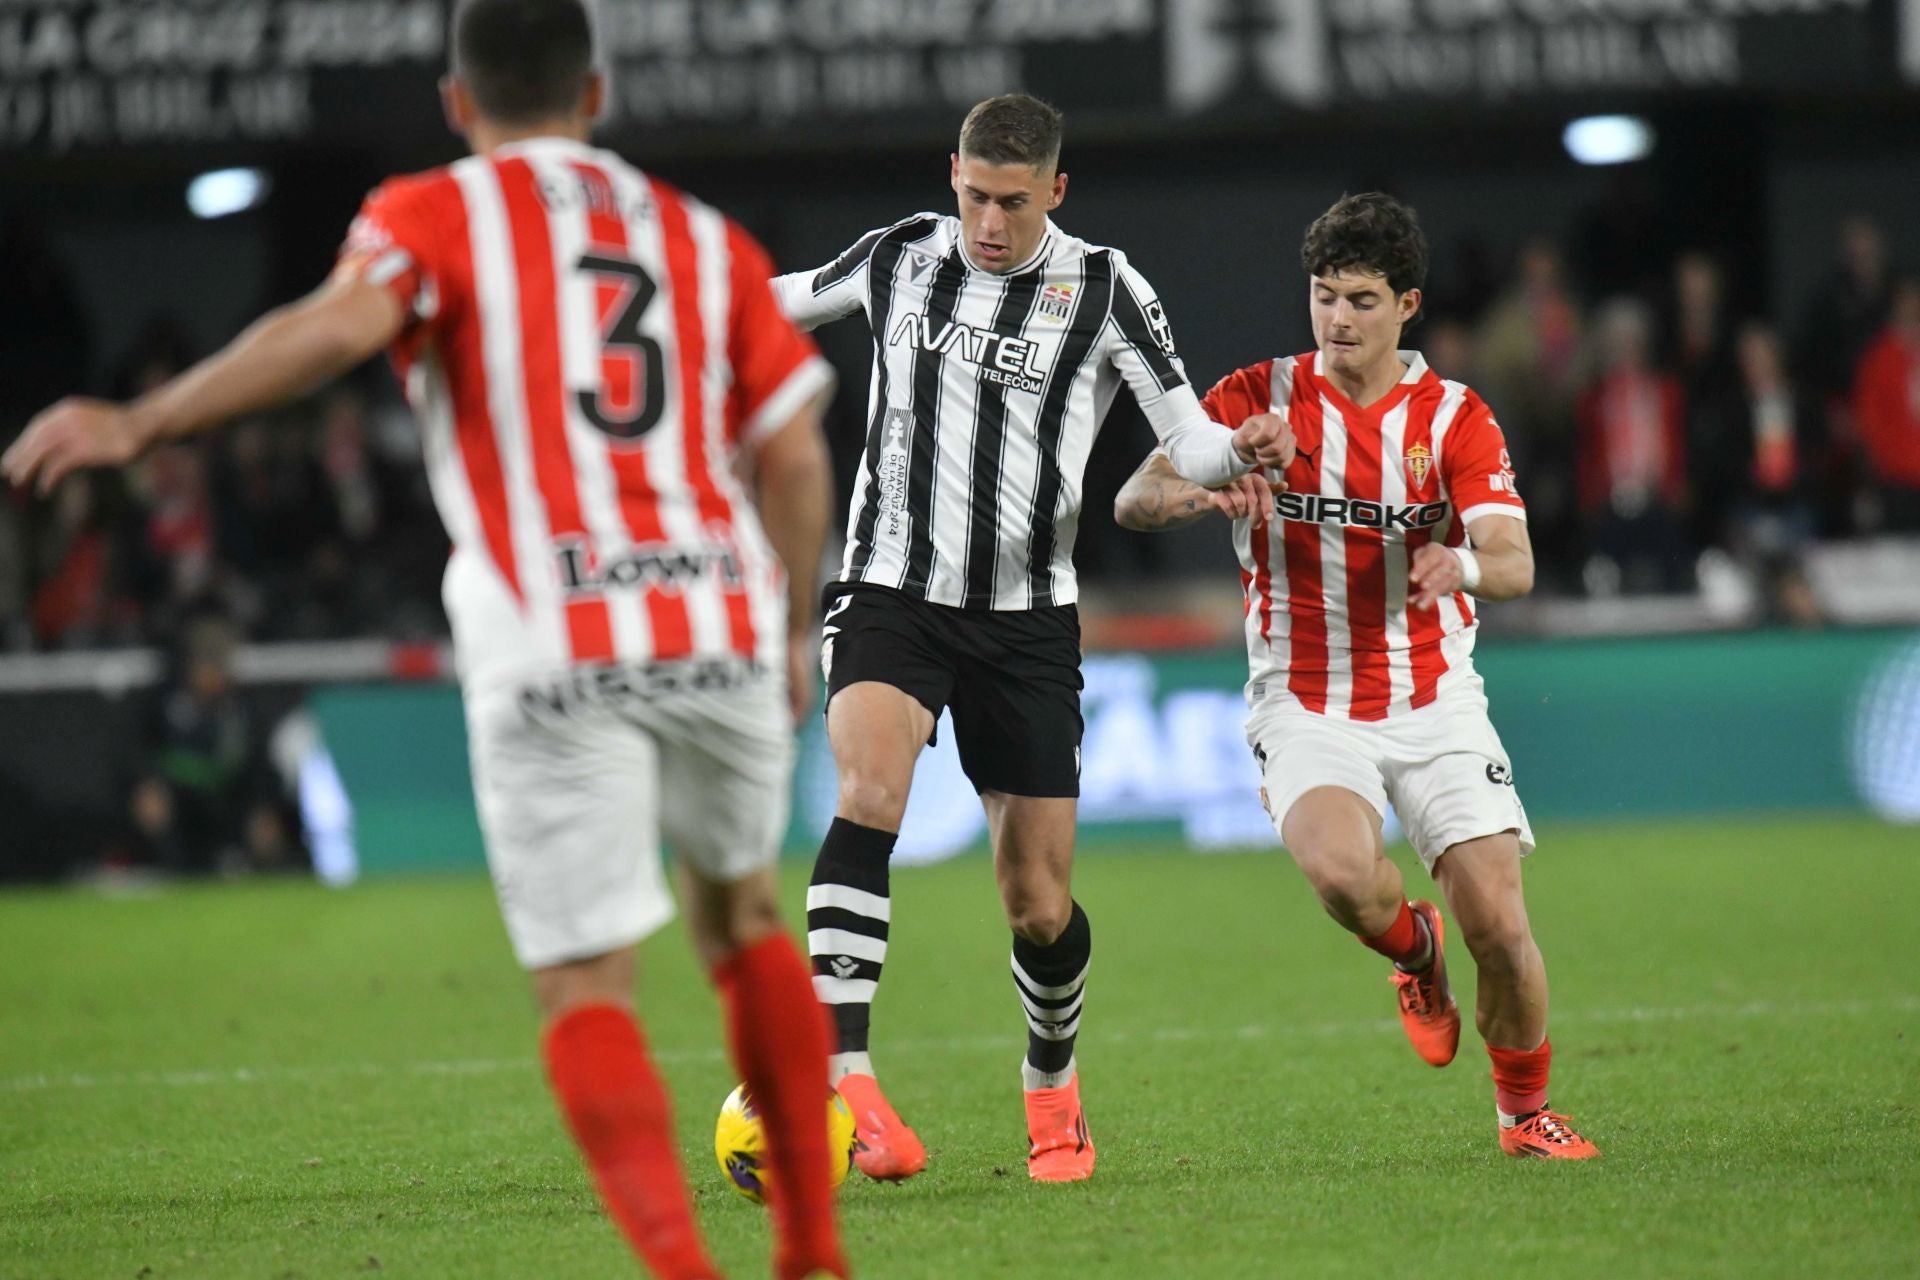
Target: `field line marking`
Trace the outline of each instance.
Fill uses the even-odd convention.
[[[533,1071],[537,1060],[530,1056],[385,1063],[372,1062],[104,1073],[43,1073],[0,1079],[0,1094],[62,1089],[182,1088],[395,1076],[462,1077]],[[1760,1001],[1669,1007],[1633,1007],[1555,1013],[1555,1024],[1671,1023],[1698,1020],[1802,1019],[1920,1012],[1920,996],[1898,996],[1885,999],[1790,1003]],[[1399,1032],[1398,1017],[1318,1023],[1254,1024],[1224,1028],[1096,1029],[1097,1040],[1107,1043],[1187,1043],[1206,1040],[1320,1039]],[[922,1054],[1014,1051],[1020,1037],[1011,1028],[1006,1035],[907,1039],[888,1043],[888,1052]],[[652,1055],[659,1064],[713,1063],[726,1060],[719,1047],[662,1049]]]

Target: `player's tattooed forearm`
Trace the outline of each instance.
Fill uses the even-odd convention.
[[[1183,482],[1179,482],[1178,487],[1187,490],[1184,497],[1174,496],[1175,483],[1163,477],[1155,477],[1139,485],[1134,504],[1135,515],[1143,526],[1154,529],[1179,527],[1205,514],[1204,493]]]

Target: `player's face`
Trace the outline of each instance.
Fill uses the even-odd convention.
[[[1065,199],[1067,175],[1019,164],[997,165],[957,154],[952,157],[952,185],[957,197],[966,253],[975,266],[990,272],[1006,272],[1027,262],[1045,234],[1047,215]]]
[[[1384,275],[1350,269],[1313,276],[1310,283],[1310,307],[1314,336],[1324,369],[1361,377],[1380,362],[1396,358],[1401,331],[1420,305],[1420,291],[1414,288],[1395,296]]]

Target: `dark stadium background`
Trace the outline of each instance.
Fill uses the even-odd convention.
[[[1620,637],[1679,635],[1635,660],[1679,672],[1708,654],[1692,714],[1781,720],[1819,743],[1818,785],[1786,806],[1920,808],[1905,775],[1919,697],[1898,661],[1920,609],[1920,481],[1882,475],[1849,412],[1861,349],[1884,328],[1896,282],[1920,261],[1920,3],[1910,0],[1542,4],[1300,0],[700,4],[659,1],[603,7],[615,106],[601,140],[740,217],[790,270],[822,263],[865,230],[920,209],[947,210],[946,157],[960,114],[975,97],[1015,86],[1051,96],[1069,115],[1063,228],[1124,250],[1162,293],[1190,374],[1203,386],[1236,366],[1309,345],[1296,245],[1306,223],[1342,192],[1381,187],[1417,205],[1434,250],[1424,319],[1408,341],[1488,395],[1512,438],[1542,567],[1535,601],[1488,610],[1486,666],[1509,736],[1529,745],[1621,732],[1622,703],[1586,673]],[[435,579],[443,547],[391,377],[372,366],[307,403],[131,475],[96,477],[67,507],[9,494],[0,515],[0,878],[303,867],[322,835],[301,803],[301,769],[328,752],[356,812],[361,866],[472,860]],[[59,393],[120,394],[215,347],[252,316],[318,282],[361,196],[384,176],[456,157],[434,96],[447,14],[432,0],[20,1],[0,10],[0,442]],[[1109,498],[1151,439],[1124,396],[1094,456],[1079,539],[1090,650],[1116,657],[1102,684],[1149,736],[1166,731],[1168,698],[1200,689],[1230,721],[1239,610],[1222,525],[1151,539],[1112,526]],[[1655,368],[1685,381],[1683,493],[1644,564],[1615,563],[1581,491],[1576,395],[1597,376],[1603,314],[1621,298],[1643,307]],[[205,856],[159,847],[139,831],[137,790],[165,760],[164,708],[193,645],[235,655],[251,756],[235,789],[279,814],[279,840]],[[1749,508],[1752,439],[1732,344],[1752,321],[1777,334],[1800,407],[1798,464],[1758,519]],[[1528,384],[1526,362],[1484,367],[1528,245],[1557,259],[1574,324],[1557,389]],[[868,336],[847,323],[819,335],[843,378],[831,423],[843,505],[864,422]],[[1626,164],[1576,164],[1562,134],[1576,117],[1628,112],[1652,128],[1652,151]],[[1125,778],[1089,821],[1135,832],[1169,822],[1205,843],[1199,797],[1134,794]],[[1701,354],[1676,338],[1676,265],[1691,255],[1719,277],[1722,301]],[[188,183],[222,168],[255,168],[269,183],[257,204],[210,220],[188,211]],[[1655,750],[1599,809],[1669,812],[1690,807],[1647,783],[1678,766]],[[1559,720],[1498,702],[1504,664],[1565,705],[1590,708]],[[1885,265],[1851,293],[1838,285],[1843,236],[1879,238]],[[415,776],[367,762],[393,735],[447,761]],[[1728,778],[1754,777],[1795,758],[1760,741],[1723,764]],[[1830,696],[1775,706],[1799,687],[1780,664],[1832,674]],[[1767,792],[1704,785],[1696,809],[1765,805]],[[348,487],[374,495],[373,514],[346,515]],[[1212,838],[1258,842],[1258,829],[1230,822]],[[1233,753],[1231,724],[1207,748]]]

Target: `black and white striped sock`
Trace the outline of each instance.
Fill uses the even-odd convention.
[[[1074,1048],[1084,1001],[1084,987],[1090,962],[1091,946],[1090,921],[1076,901],[1067,927],[1053,943],[1044,946],[1014,935],[1011,970],[1029,1025],[1029,1046],[1022,1070],[1026,1090],[1064,1087],[1076,1070]]]
[[[870,1011],[885,959],[890,924],[889,859],[898,835],[836,817],[824,839],[807,894],[808,947],[814,971],[813,984],[818,998],[830,1008],[836,1026],[836,1043],[830,1060],[833,1083],[850,1074],[873,1074],[869,1048]]]

